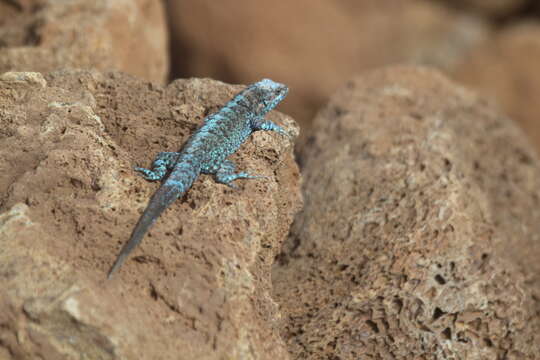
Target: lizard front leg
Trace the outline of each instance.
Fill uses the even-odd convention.
[[[290,136],[282,127],[271,121],[267,120],[259,120],[252,122],[252,127],[254,131],[263,130],[270,131],[274,131],[286,136]]]
[[[236,189],[238,187],[231,182],[235,180],[243,178],[250,179],[260,178],[264,178],[267,176],[257,175],[253,175],[243,172],[235,173],[236,169],[235,165],[232,161],[228,160],[224,160],[219,169],[216,171],[215,176],[217,182],[225,184],[231,187]]]
[[[177,161],[179,154],[178,152],[160,152],[158,154],[153,162],[151,170],[149,169],[139,167],[135,167],[134,170],[142,174],[142,175],[146,180],[155,181],[161,180],[165,175],[169,171],[173,168]]]

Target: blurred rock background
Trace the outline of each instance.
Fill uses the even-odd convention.
[[[428,65],[444,70],[463,83],[478,90],[503,108],[505,112],[521,124],[540,149],[539,105],[540,101],[540,76],[537,64],[540,64],[540,41],[538,26],[534,24],[540,21],[540,7],[535,0],[463,0],[456,1],[390,0],[340,0],[336,1],[308,0],[268,2],[241,0],[230,3],[207,0],[195,1],[167,0],[167,15],[170,27],[171,61],[171,78],[196,76],[209,77],[233,83],[250,83],[265,76],[286,83],[291,87],[290,96],[280,109],[294,117],[301,125],[301,143],[307,139],[313,116],[328,99],[330,95],[348,79],[369,69],[386,65],[406,63]]]
[[[167,30],[162,2],[151,0],[118,1],[100,0],[93,1],[79,0],[68,1],[42,0],[2,0],[0,4],[0,73],[11,71],[37,71],[42,72],[70,68],[93,68],[101,70],[120,70],[158,83],[165,82],[168,76],[168,67]]]

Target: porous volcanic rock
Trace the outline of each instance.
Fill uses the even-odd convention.
[[[298,120],[305,135],[315,113],[335,90],[353,75],[366,69],[394,63],[418,63],[450,68],[489,33],[489,27],[479,19],[453,11],[432,1],[402,0],[378,1],[340,0],[336,1],[304,0],[271,2],[267,1],[238,0],[232,3],[203,0],[198,1],[168,0],[168,13],[171,30],[172,71],[174,76],[208,76],[230,82],[248,83],[263,77],[269,77],[288,84],[292,90],[282,109]]]
[[[66,1],[44,0],[14,0],[12,1],[0,1],[0,74],[9,71],[33,71],[44,72],[67,68],[94,68],[106,71],[117,69],[159,83],[165,82],[168,75],[168,35],[165,22],[164,6],[161,1],[149,0],[74,0]]]
[[[238,191],[217,183],[209,175],[201,175],[187,194],[163,214],[140,245],[112,280],[106,280],[106,273],[131,231],[151,195],[160,184],[145,181],[132,170],[132,166],[149,166],[158,151],[176,151],[199,125],[206,115],[217,110],[242,88],[207,79],[177,80],[165,88],[121,74],[74,70],[56,72],[43,76],[39,73],[6,73],[0,77],[0,180],[0,310],[0,359],[57,359],[61,358],[116,359],[287,359],[288,355],[277,331],[279,314],[271,296],[270,267],[300,205],[299,174],[292,152],[292,139],[269,132],[256,132],[232,158],[239,167],[269,178],[237,181]],[[299,130],[291,118],[273,111],[268,117],[284,126],[294,138]]]
[[[518,24],[503,30],[495,37],[472,51],[454,71],[454,77],[463,83],[468,85],[494,101],[507,113],[520,124],[540,152],[540,24],[530,22]]]
[[[317,116],[313,136],[302,150],[305,207],[296,219],[279,261],[273,268],[275,299],[280,304],[284,321],[282,335],[295,359],[537,359],[540,352],[540,164],[537,156],[519,128],[477,96],[432,70],[402,66],[374,71],[347,83]]]

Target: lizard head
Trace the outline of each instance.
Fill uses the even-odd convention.
[[[259,100],[260,106],[259,111],[259,115],[263,115],[267,113],[276,107],[286,96],[288,92],[288,87],[283,84],[275,82],[269,79],[264,79],[252,85],[256,89]]]

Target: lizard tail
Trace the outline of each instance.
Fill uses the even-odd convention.
[[[128,242],[124,245],[109,272],[107,278],[110,279],[113,275],[121,266],[130,253],[141,241],[146,233],[165,209],[177,199],[185,193],[189,187],[185,187],[164,183],[156,192],[152,197],[134,229]]]

